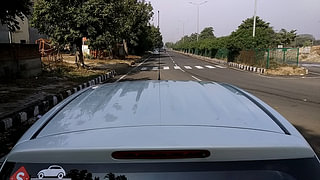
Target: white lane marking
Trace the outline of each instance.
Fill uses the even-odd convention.
[[[120,77],[116,82],[118,82],[125,78],[126,76],[134,70],[138,68],[139,67],[148,60],[149,60],[150,57],[148,57],[148,58],[144,60],[144,61],[139,64],[137,64],[139,65],[135,67],[126,74]]]
[[[216,67],[224,69],[225,68],[227,68],[222,66],[216,65],[215,65]]]
[[[198,69],[205,69],[201,66],[194,66]]]
[[[209,65],[204,66],[210,69],[212,69],[217,68]]]
[[[164,70],[168,70],[171,69],[167,66],[164,66],[163,68]]]
[[[202,81],[202,80],[194,76],[190,76],[193,78],[198,81]]]
[[[157,67],[153,67],[152,70],[158,70],[160,68]]]
[[[181,67],[180,67],[176,65],[175,64],[174,69],[181,69]]]
[[[187,69],[192,69],[192,67],[188,66],[183,66]]]
[[[181,71],[184,72],[186,72],[184,70],[180,68]]]
[[[143,67],[142,66],[141,71],[145,71],[149,68],[146,67]]]

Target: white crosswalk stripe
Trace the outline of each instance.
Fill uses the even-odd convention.
[[[174,69],[180,69],[182,68],[178,66],[174,66]]]
[[[152,70],[158,70],[160,68],[157,67],[153,67]]]
[[[184,66],[186,70],[187,69],[192,69],[192,67],[188,66]]]
[[[201,66],[194,66],[198,69],[205,69]]]
[[[217,68],[209,65],[204,66],[210,69],[212,69]]]
[[[164,70],[168,70],[171,69],[167,66],[164,66],[163,68]]]
[[[227,68],[222,66],[216,65],[215,65],[216,67],[224,69],[225,68]]]
[[[145,71],[149,69],[147,67],[143,67],[142,66],[141,71]]]

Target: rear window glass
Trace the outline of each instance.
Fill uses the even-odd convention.
[[[320,176],[320,171],[319,162],[315,159],[305,159],[273,161],[261,161],[239,162],[223,162],[201,163],[133,163],[97,164],[61,164],[57,163],[49,164],[41,164],[33,163],[31,164],[7,162],[0,173],[0,179],[7,180],[28,178],[32,180],[37,179],[50,179],[79,180],[154,180],[177,180],[175,179],[192,180],[198,179],[207,180],[280,180],[318,180]]]

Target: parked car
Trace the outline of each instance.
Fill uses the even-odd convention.
[[[100,85],[82,90],[66,99],[47,113],[32,126],[18,142],[8,155],[0,171],[0,179],[7,180],[20,177],[40,178],[39,174],[55,167],[65,171],[64,179],[132,179],[203,179],[226,180],[240,179],[251,180],[315,180],[320,178],[320,162],[311,147],[295,128],[283,117],[273,109],[257,98],[243,90],[229,84],[209,82],[175,81],[134,81],[132,82],[122,82]]]

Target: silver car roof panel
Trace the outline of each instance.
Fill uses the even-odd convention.
[[[259,107],[244,95],[227,89],[219,84],[210,82],[154,81],[138,81],[136,82],[125,82],[102,85],[93,89],[87,90],[70,102],[62,109],[52,117],[39,133],[36,137],[43,137],[52,135],[78,131],[83,131],[91,129],[130,126],[171,126],[184,125],[217,126],[252,129],[286,134],[280,126],[275,122]]]

